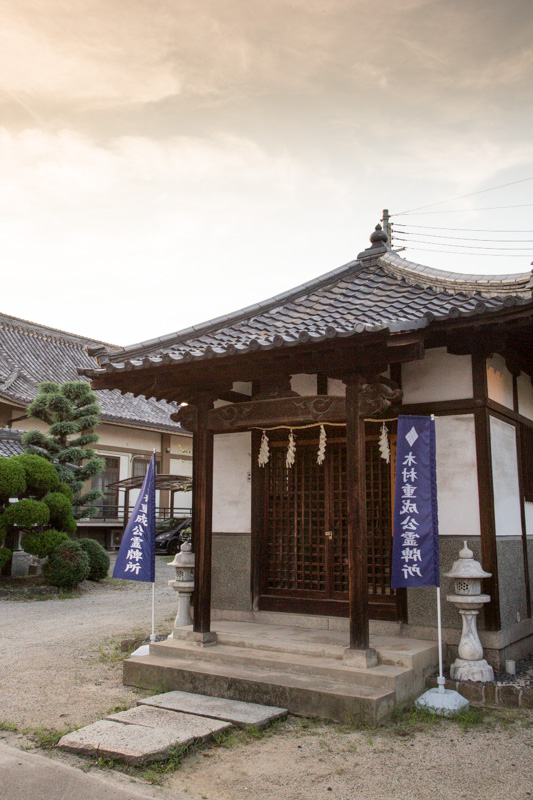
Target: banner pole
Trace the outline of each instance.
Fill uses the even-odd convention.
[[[445,679],[443,675],[443,662],[442,639],[441,601],[440,585],[437,588],[437,610],[438,632],[438,642],[439,664],[439,675],[437,679],[438,691],[441,694],[445,692]]]
[[[154,537],[153,546],[153,561],[154,579],[152,583],[152,625],[150,639],[151,643],[155,643],[156,639],[155,632],[155,524],[153,533]],[[153,512],[155,516],[155,473],[157,470],[155,461],[156,457],[156,450],[157,449],[153,448],[154,470],[154,498],[153,496],[154,506]]]
[[[155,580],[152,584],[152,626],[151,631],[150,640],[153,644],[156,640],[155,631]]]
[[[441,608],[441,604],[440,581],[437,587],[437,612],[438,634],[439,673],[437,680],[439,694],[445,693],[445,679],[443,675],[443,663],[442,640],[442,629]],[[435,415],[431,413],[431,421],[435,423]]]

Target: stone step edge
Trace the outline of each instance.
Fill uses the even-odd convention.
[[[291,653],[285,654],[283,660],[276,659],[272,651],[257,650],[250,648],[237,648],[227,645],[218,645],[204,649],[180,640],[168,640],[150,645],[150,654],[164,659],[197,660],[213,663],[238,663],[243,666],[278,671],[286,671],[290,674],[300,671],[309,674],[328,676],[348,681],[359,678],[365,685],[385,683],[394,687],[397,681],[411,674],[413,670],[409,667],[392,665],[380,665],[368,668],[360,668],[345,664],[337,659],[320,658]],[[299,660],[295,660],[296,655]]]
[[[270,684],[312,692],[326,694],[339,695],[366,700],[377,700],[396,695],[393,690],[340,681],[323,677],[314,680],[312,685],[306,685],[305,677],[279,671],[265,671],[255,667],[248,667],[243,669],[233,668],[217,663],[199,660],[188,661],[184,660],[180,661],[179,666],[168,664],[170,659],[149,655],[123,661],[125,672],[138,667],[156,667],[176,672],[183,672],[224,677],[236,680],[245,680],[255,681],[262,684]]]
[[[250,639],[245,636],[221,630],[217,631],[218,643],[244,649],[252,649],[277,652],[289,652],[295,655],[305,655],[330,658],[342,661],[345,650],[348,646],[348,642],[344,645],[309,643],[303,642],[297,643],[288,641],[284,639],[270,639],[266,642],[259,642],[255,639]],[[371,640],[370,645],[376,650],[380,663],[393,666],[414,667],[427,652],[438,653],[438,643],[421,639],[419,643],[425,642],[425,647],[412,655],[380,644]],[[169,638],[178,642],[182,637],[178,636],[174,639],[173,634]]]

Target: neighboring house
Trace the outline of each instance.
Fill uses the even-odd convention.
[[[270,622],[284,619],[307,626],[305,617],[327,617],[330,622],[307,625],[339,629],[339,617],[347,617],[351,649],[368,652],[370,623],[373,631],[423,639],[436,636],[435,592],[431,589],[390,589],[393,470],[379,455],[380,420],[402,413],[436,416],[441,570],[448,571],[466,539],[491,576],[483,585],[492,599],[479,616],[486,653],[495,665],[528,652],[533,644],[531,581],[533,570],[533,279],[530,273],[513,275],[466,275],[432,269],[405,260],[387,247],[387,238],[378,225],[368,248],[346,265],[263,303],[152,341],[98,352],[99,368],[85,369],[95,388],[148,393],[155,398],[187,403],[176,417],[194,433],[193,532],[197,563],[194,634],[208,640],[212,617]],[[453,649],[459,641],[460,616],[444,600],[444,638]],[[404,391],[400,406],[386,409],[383,400],[393,385]],[[262,431],[269,435],[270,458],[264,467],[257,465]],[[296,436],[295,463],[285,466],[290,427]],[[320,424],[327,432],[325,460],[317,465]],[[393,446],[395,422],[389,424]],[[442,579],[444,597],[450,582]]]
[[[101,412],[101,422],[96,431],[100,438],[94,449],[107,461],[104,472],[93,481],[91,485],[104,491],[104,497],[98,505],[99,513],[89,521],[79,521],[80,528],[109,546],[116,546],[121,538],[124,513],[124,493],[109,485],[118,481],[143,475],[154,448],[157,454],[158,472],[190,477],[192,469],[192,437],[170,418],[177,408],[174,404],[112,390],[97,391]],[[100,342],[6,315],[0,315],[0,455],[10,455],[21,452],[20,434],[32,428],[46,429],[42,422],[26,417],[25,409],[35,396],[39,382],[50,380],[60,383],[81,379],[77,370],[98,366],[90,349],[102,347]],[[188,513],[191,505],[191,493],[178,492],[173,499],[175,515]],[[170,515],[170,499],[168,490],[158,492],[158,517]],[[132,490],[129,496],[130,506],[136,501],[137,490]]]
[[[0,457],[8,457],[20,455],[25,452],[22,442],[22,436],[25,431],[15,430],[4,428],[0,430]]]

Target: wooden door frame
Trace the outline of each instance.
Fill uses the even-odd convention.
[[[250,585],[253,609],[286,613],[297,613],[322,616],[349,617],[349,604],[347,599],[325,598],[321,599],[314,595],[304,596],[303,590],[299,590],[297,595],[286,593],[281,590],[275,595],[266,593],[266,571],[262,569],[266,544],[267,527],[266,520],[266,474],[264,468],[259,467],[256,456],[260,446],[261,434],[260,430],[252,430],[252,441],[251,497],[252,501],[251,530],[252,535],[251,550],[251,581]],[[375,599],[377,595],[369,596],[370,617],[377,620],[398,621],[407,621],[407,594],[405,590],[396,590],[395,594],[389,596],[391,602]],[[394,463],[391,456],[391,539],[392,537],[392,521],[394,494]],[[340,437],[333,435],[327,440],[331,443]]]

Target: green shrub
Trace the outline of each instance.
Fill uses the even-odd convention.
[[[0,499],[5,501],[11,497],[18,497],[24,494],[26,490],[26,483],[25,472],[22,465],[14,458],[0,458]]]
[[[23,528],[30,528],[34,526],[44,526],[49,522],[50,514],[49,508],[45,503],[31,499],[22,499],[16,503],[10,504],[2,514],[1,521],[2,526],[16,525]]]
[[[59,488],[60,483],[56,469],[51,463],[41,456],[30,454],[23,454],[23,455],[12,457],[14,461],[19,463],[24,469],[26,481],[26,493],[40,497],[51,491],[55,491]]]
[[[87,578],[90,568],[88,555],[77,542],[69,541],[61,544],[49,557],[47,562],[43,568],[43,574],[47,584],[66,589],[73,589],[81,582]]]
[[[72,536],[77,533],[77,523],[75,518],[72,515],[65,524],[63,530]]]
[[[78,543],[88,555],[90,564],[90,571],[88,575],[88,580],[98,581],[107,577],[110,565],[110,556],[102,546],[96,540],[88,538],[78,539]]]
[[[58,486],[57,492],[59,492],[66,496],[69,500],[72,505],[74,498],[74,497],[73,493],[70,487],[65,483],[60,483],[59,488]]]
[[[44,496],[42,502],[48,506],[50,513],[50,524],[54,527],[60,530],[67,530],[69,525],[70,520],[72,520],[72,505],[68,498],[61,492],[50,492]]]
[[[62,531],[51,529],[48,530],[31,532],[23,536],[21,540],[21,545],[25,552],[40,558],[45,558],[58,548],[61,543],[70,541],[68,534]]]
[[[8,548],[4,547],[0,547],[0,568],[1,568],[11,559],[12,555],[12,551]]]

